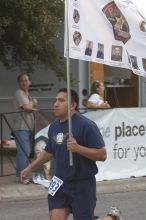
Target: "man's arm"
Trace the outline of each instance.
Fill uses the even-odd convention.
[[[25,177],[29,176],[30,173],[38,167],[39,167],[45,163],[49,161],[53,158],[53,155],[49,153],[44,150],[43,150],[39,156],[40,157],[38,157],[21,172],[21,179],[25,178]]]
[[[79,145],[74,138],[69,138],[67,144],[67,148],[72,152],[74,152],[86,157],[89,159],[93,160],[94,161],[105,161],[107,157],[107,154],[106,149],[103,145],[103,147],[99,149],[92,147],[94,148],[88,148],[84,146]]]
[[[38,104],[37,99],[33,98],[31,102],[29,104],[25,104],[21,106],[22,110],[30,112],[29,111],[35,110],[34,109],[37,105]]]
[[[20,89],[16,91],[16,97],[15,97],[17,102],[19,106],[22,110],[30,112],[34,110],[33,109],[38,105],[38,102],[36,98],[32,98],[32,96],[29,101],[29,99],[25,94],[23,90]]]

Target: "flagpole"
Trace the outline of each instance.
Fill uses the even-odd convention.
[[[70,110],[71,104],[71,95],[70,88],[71,90],[70,79],[70,66],[69,49],[69,31],[68,14],[68,0],[66,0],[66,11],[65,9],[66,13],[66,56],[67,78],[67,90],[68,106],[68,124],[69,138],[72,137],[72,131],[71,114],[71,108]],[[72,166],[73,166],[73,154],[70,150],[69,152],[69,165]]]

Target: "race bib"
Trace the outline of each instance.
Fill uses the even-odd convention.
[[[55,195],[55,194],[61,186],[63,183],[63,181],[57,177],[55,176],[54,175],[51,181],[48,189],[48,193],[53,196]]]

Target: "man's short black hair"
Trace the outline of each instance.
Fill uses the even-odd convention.
[[[77,111],[79,103],[79,98],[77,92],[74,90],[70,89],[71,98],[71,102],[75,102],[77,104],[76,109]],[[59,89],[57,93],[58,93],[62,92],[67,93],[68,89],[66,88],[63,88]]]
[[[31,81],[30,75],[26,72],[25,71],[23,72],[19,75],[18,74],[17,80],[18,84],[21,80],[22,76],[25,76],[23,75],[27,76],[30,81]]]

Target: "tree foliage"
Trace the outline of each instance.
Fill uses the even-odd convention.
[[[62,75],[64,71],[63,67],[64,65],[64,60],[63,55],[55,48],[54,41],[62,36],[59,31],[64,19],[64,4],[62,0],[0,0],[0,61],[6,66],[10,68],[17,66],[21,66],[24,62],[31,66],[37,63],[42,63],[47,65],[53,69],[58,75]]]

